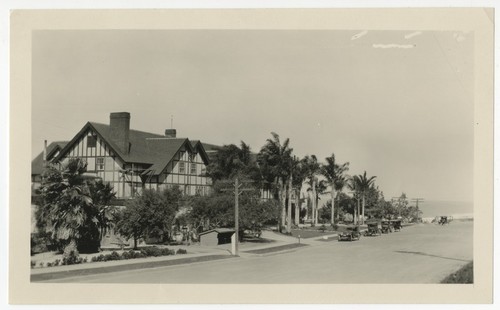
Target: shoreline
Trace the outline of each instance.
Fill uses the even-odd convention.
[[[437,215],[440,216],[451,216],[453,219],[453,221],[473,221],[474,219],[473,213],[459,213],[455,214],[447,214]],[[436,217],[437,216],[433,217],[424,216],[421,218],[423,223],[431,223]]]

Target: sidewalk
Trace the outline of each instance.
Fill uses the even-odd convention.
[[[202,262],[222,259],[233,258],[230,254],[198,253],[196,254],[189,254],[154,257],[142,258],[126,260],[120,260],[104,262],[96,262],[72,265],[59,266],[47,268],[32,269],[30,278],[32,282],[40,281],[44,281],[72,277],[114,272],[148,268],[152,268],[169,266]]]
[[[187,264],[198,263],[222,259],[235,258],[231,253],[231,244],[227,244],[210,247],[201,246],[196,244],[186,247],[182,247],[188,250],[188,254],[180,254],[168,256],[140,258],[125,260],[119,260],[103,262],[92,262],[80,264],[31,269],[31,282],[54,280],[65,278],[115,272],[148,268],[153,268]],[[270,255],[274,255],[294,251],[298,248],[310,245],[314,245],[325,244],[319,240],[325,237],[331,238],[335,238],[336,234],[327,235],[317,238],[301,239],[299,244],[298,238],[277,233],[270,231],[263,231],[262,236],[263,240],[267,239],[269,242],[248,242],[240,243],[239,252],[241,258]]]

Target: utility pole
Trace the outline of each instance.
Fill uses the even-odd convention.
[[[235,193],[234,191],[235,197],[235,251],[234,255],[238,257],[238,253],[239,233],[239,193],[240,195],[239,189],[240,185],[239,183],[238,176],[236,176],[235,181]]]
[[[419,221],[419,202],[425,202],[423,200],[425,199],[423,198],[415,198],[411,200],[414,201],[416,203],[417,215],[417,224]]]
[[[233,255],[238,256],[239,231],[239,195],[240,195],[245,191],[250,191],[253,189],[249,188],[241,188],[243,184],[241,182],[240,184],[239,176],[237,175],[234,180],[235,210],[235,235],[234,233],[235,241],[234,251]],[[227,189],[223,189],[220,191],[228,191],[232,190],[228,188]]]

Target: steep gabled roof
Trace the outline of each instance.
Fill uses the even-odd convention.
[[[202,158],[205,163],[208,164],[210,160],[204,145],[206,145],[205,144],[198,140],[191,140],[191,144],[194,150],[201,155]]]
[[[164,138],[150,139],[146,139],[147,151],[150,155],[154,162],[152,166],[147,169],[143,174],[153,173],[153,175],[157,175],[162,173],[167,166],[173,159],[175,155],[180,149],[184,146],[193,151],[191,144],[187,138]]]
[[[50,160],[57,151],[61,151],[68,143],[68,141],[57,141],[50,143],[47,147],[47,159]],[[35,157],[32,161],[32,170],[31,174],[34,175],[40,175],[43,171],[43,150],[40,154]]]
[[[208,162],[208,157],[204,150],[203,146],[199,141],[192,143],[186,138],[169,138],[162,135],[135,130],[130,129],[129,134],[130,149],[128,153],[122,152],[112,137],[111,130],[109,125],[92,122],[88,122],[80,131],[66,146],[56,159],[60,160],[87,131],[89,129],[93,130],[104,141],[121,160],[127,163],[138,163],[152,165],[142,174],[150,174],[157,175],[161,173],[172,160],[179,150],[183,146],[192,151],[200,152],[202,157]]]

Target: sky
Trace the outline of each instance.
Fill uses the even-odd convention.
[[[358,30],[40,30],[34,32],[32,46],[32,158],[42,151],[44,141],[70,140],[89,121],[109,124],[109,112],[131,112],[131,128],[161,134],[173,124],[178,136],[220,145],[245,142],[257,153],[274,131],[283,139],[290,138],[290,144],[297,156],[314,154],[321,160],[334,153],[338,161],[350,163],[349,175],[362,174],[365,170],[368,176],[377,176],[376,183],[388,199],[404,192],[411,198],[421,197],[430,200],[472,201],[473,175],[473,69],[473,33],[460,32],[396,31]]]

